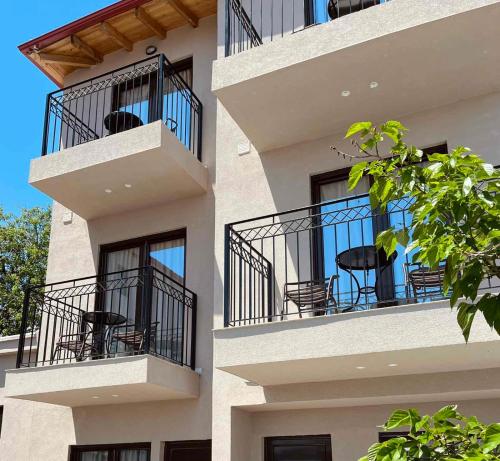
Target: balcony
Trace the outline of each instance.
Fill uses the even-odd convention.
[[[25,297],[21,338],[19,342],[17,369],[7,373],[7,393],[9,397],[68,406],[100,405],[112,403],[197,398],[199,391],[199,375],[194,372],[196,343],[196,295],[171,277],[152,266],[30,288]]]
[[[207,191],[207,169],[201,164],[202,146],[202,105],[179,70],[162,54],[49,94],[47,99],[42,150],[42,157],[31,161],[30,183],[83,218],[88,219],[202,194]]]
[[[303,0],[291,2],[269,1],[262,8],[259,0],[233,0],[228,3],[226,14],[226,57],[214,62],[212,89],[220,101],[259,152],[263,152],[343,132],[356,120],[381,120],[400,117],[500,90],[500,85],[494,77],[500,70],[500,51],[492,45],[497,41],[497,26],[500,19],[500,3],[495,0],[474,0],[466,2],[440,2],[433,0],[349,1],[337,0],[330,21],[325,0],[314,2]]]
[[[261,385],[270,385],[382,376],[389,374],[405,374],[495,367],[500,349],[500,339],[487,325],[479,320],[467,346],[442,288],[443,268],[432,270],[412,263],[412,253],[406,254],[401,246],[391,258],[374,246],[376,234],[391,226],[398,230],[410,224],[409,199],[401,199],[392,203],[385,213],[372,211],[367,195],[347,198],[226,225],[224,329],[215,331],[215,367]],[[500,286],[499,279],[484,280],[481,290],[497,291]]]

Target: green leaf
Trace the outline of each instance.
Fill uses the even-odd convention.
[[[373,127],[372,122],[359,122],[352,124],[348,130],[345,136],[345,139],[351,137],[356,134],[361,132],[362,135],[364,135]]]
[[[352,167],[349,174],[348,183],[348,187],[349,191],[352,191],[357,185],[363,176],[365,170],[368,164],[368,162],[364,161],[358,163]]]
[[[482,312],[486,321],[490,327],[494,329],[500,336],[500,294],[494,295],[490,293],[486,293],[477,303],[477,309]]]
[[[384,426],[385,430],[390,430],[398,428],[402,426],[407,426],[411,425],[411,414],[410,410],[395,410],[391,415]]]
[[[456,418],[457,414],[457,405],[447,405],[441,409],[433,415],[433,419],[436,421],[442,421],[447,420],[452,418]]]
[[[468,177],[464,180],[463,187],[463,192],[465,196],[468,196],[472,188],[472,181],[470,177]]]
[[[494,423],[487,427],[485,434],[484,442],[483,447],[484,452],[489,453],[494,450],[498,447],[500,447],[500,423]]]
[[[462,330],[463,335],[467,343],[469,338],[472,324],[477,311],[477,306],[466,302],[461,302],[458,307],[457,321]]]
[[[389,257],[393,254],[396,249],[398,242],[397,238],[394,232],[393,228],[391,228],[386,230],[379,233],[376,239],[376,244],[377,248],[383,248],[385,251],[387,256]]]

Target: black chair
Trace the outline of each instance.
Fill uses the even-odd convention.
[[[119,325],[113,327],[110,336],[110,344],[114,341],[120,342],[131,349],[134,354],[144,352],[144,344],[149,330],[150,348],[154,350],[159,322],[155,322],[151,324],[150,328],[139,326],[135,324]],[[108,348],[111,349],[111,344]]]
[[[64,334],[60,336],[57,342],[53,353],[51,357],[50,364],[53,364],[57,357],[58,362],[61,358],[61,352],[65,350],[74,355],[76,361],[82,361],[86,358],[92,357],[98,353],[95,343],[93,339],[94,331],[86,326],[88,324],[84,324],[81,332],[69,334]]]
[[[303,311],[308,312],[323,312],[327,309],[332,308],[336,313],[340,312],[338,305],[333,293],[334,281],[339,278],[337,274],[322,280],[312,280],[300,282],[293,282],[285,283],[283,293],[283,316],[285,312],[285,306],[288,301],[292,301],[297,307],[301,319]],[[350,309],[342,309],[342,313]],[[303,309],[309,306],[309,309]]]
[[[124,111],[113,111],[104,118],[104,126],[108,131],[110,135],[115,134],[135,128],[143,125],[142,120],[136,115],[132,113]]]
[[[445,272],[445,265],[440,265],[437,269],[433,269],[424,266],[420,263],[405,263],[404,266],[405,279],[407,290],[411,287],[414,298],[418,298],[418,294],[425,296],[430,295],[434,295],[438,293],[442,293],[443,283]],[[411,298],[411,293],[408,292],[406,297]]]
[[[380,0],[329,0],[328,7],[328,13],[331,19],[333,20],[338,18],[349,14],[355,12],[380,4]]]

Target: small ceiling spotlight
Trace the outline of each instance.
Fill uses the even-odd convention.
[[[396,367],[399,365],[395,363],[391,363],[387,365],[389,366],[387,367]]]
[[[112,190],[108,188],[103,191],[108,194],[112,193]]]
[[[124,187],[129,189],[132,188],[132,185],[128,183],[127,183],[123,185],[125,186]]]
[[[378,87],[379,85],[379,83],[375,81],[371,81],[369,85],[370,89],[374,89]]]
[[[97,396],[92,396],[92,399],[98,399],[101,397]]]
[[[356,369],[361,370],[365,369],[367,367],[363,366],[356,366]]]
[[[351,92],[349,90],[345,90],[341,92],[341,95],[344,97],[346,97],[350,96]]]
[[[112,395],[111,396],[111,397],[116,398],[120,397],[119,396],[118,394],[114,394]]]
[[[155,54],[157,51],[157,47],[153,45],[151,45],[145,48],[147,49],[145,50],[146,54],[150,56],[151,55]]]

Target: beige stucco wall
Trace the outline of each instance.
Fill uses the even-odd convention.
[[[106,57],[101,65],[72,74],[70,84],[145,58],[145,47],[154,44],[173,61],[193,56],[193,89],[204,106],[203,139],[203,162],[209,169],[209,185],[207,193],[197,197],[177,201],[172,203],[101,218],[87,222],[75,215],[71,224],[63,224],[63,216],[66,211],[61,205],[54,203],[47,276],[47,281],[61,281],[95,274],[98,267],[99,245],[183,228],[187,228],[186,285],[198,295],[197,353],[196,365],[200,372],[200,398],[191,400],[108,406],[73,409],[40,403],[21,402],[9,399],[5,407],[5,417],[0,460],[17,461],[67,461],[69,444],[131,442],[152,442],[152,460],[159,460],[161,441],[203,439],[211,438],[211,399],[213,274],[213,260],[214,198],[211,185],[214,181],[216,101],[210,90],[212,60],[216,58],[216,16],[201,20],[198,28],[185,27],[170,31],[164,42],[154,38],[135,44],[133,52],[119,51]]]
[[[263,153],[253,150],[247,155],[238,155],[238,144],[248,141],[223,106],[219,105],[217,132],[216,216],[215,221],[214,328],[222,328],[223,322],[224,224],[311,204],[310,179],[312,175],[350,166],[350,161],[341,159],[330,151],[331,144],[352,153],[352,146],[343,139],[343,131],[327,137]],[[316,434],[336,432],[338,450],[334,451],[335,459],[346,460],[356,459],[362,447],[368,446],[376,434],[375,425],[381,424],[389,409],[325,410],[319,413],[315,410],[302,413],[285,413],[276,411],[272,416],[266,412],[253,417],[243,407],[266,406],[266,389],[220,370],[215,370],[213,392],[213,458],[218,461],[261,460],[262,436],[267,435]],[[493,93],[403,117],[402,122],[409,127],[408,141],[424,148],[446,142],[450,148],[459,145],[467,145],[495,165],[500,164],[500,153],[497,147],[500,141],[500,93]],[[421,331],[424,342],[441,339],[440,330],[455,330],[453,315],[443,315],[441,324]],[[470,406],[472,412],[483,412],[485,419],[500,415],[499,401],[488,402]],[[298,346],[296,341],[272,345],[283,349],[277,355],[293,355],[294,348]],[[250,448],[242,448],[242,443],[250,444],[243,434],[253,428],[254,434]],[[283,410],[298,398],[288,395],[280,403]],[[395,341],[404,344],[406,329],[402,328],[391,333],[401,336]],[[257,340],[251,353],[257,364],[260,344]],[[341,420],[348,417],[351,423],[343,430]],[[229,340],[224,352],[231,355],[231,346]],[[310,399],[305,389],[300,401]],[[411,402],[411,394],[404,397],[404,402]],[[362,439],[357,439],[352,434],[358,434],[358,425]],[[305,409],[314,404],[301,402]],[[384,113],[385,120],[392,118],[390,113]],[[430,397],[421,397],[420,402],[427,402]],[[474,398],[473,388],[467,398]],[[460,398],[458,392],[451,399]]]

